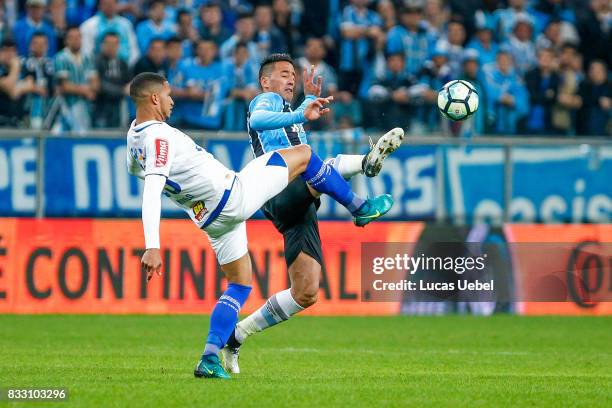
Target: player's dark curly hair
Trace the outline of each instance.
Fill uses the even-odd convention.
[[[276,53],[268,56],[263,60],[260,66],[258,78],[260,82],[263,76],[270,75],[273,69],[276,62],[288,62],[295,66],[295,62],[294,61],[289,54],[283,53]]]

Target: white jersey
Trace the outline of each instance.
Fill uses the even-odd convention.
[[[155,121],[149,121],[136,125],[133,121],[127,134],[127,159],[128,171],[140,178],[153,174],[162,175],[167,178],[164,192],[173,202],[186,211],[194,222],[200,227],[204,226],[211,212],[213,212],[226,192],[231,189],[235,178],[235,172],[227,168],[204,149],[196,144],[189,136],[163,122]]]

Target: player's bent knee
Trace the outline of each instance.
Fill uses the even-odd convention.
[[[295,301],[303,308],[307,308],[313,305],[317,302],[318,298],[318,290],[307,290],[296,293],[296,297]]]

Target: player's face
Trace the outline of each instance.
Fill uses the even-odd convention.
[[[296,75],[294,67],[291,63],[285,61],[275,62],[274,70],[271,73],[269,80],[269,90],[282,96],[284,100],[289,102],[293,100],[296,81]]]
[[[171,88],[168,82],[164,82],[162,89],[158,96],[159,100],[159,106],[160,112],[165,120],[170,118],[174,104],[172,97],[170,96],[171,92]]]

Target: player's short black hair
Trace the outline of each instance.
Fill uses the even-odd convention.
[[[68,25],[66,29],[65,30],[65,35],[67,35],[69,31],[76,30],[80,32],[80,27],[77,25]]]
[[[154,87],[161,87],[167,81],[165,77],[157,73],[151,72],[144,72],[135,76],[132,81],[130,85],[130,96],[134,102],[136,102],[141,99],[147,96],[147,92],[151,90]]]
[[[290,62],[295,68],[295,63],[289,54],[283,53],[276,53],[268,56],[263,60],[260,66],[258,78],[260,82],[262,77],[270,74],[274,67],[275,63],[280,62]]]

